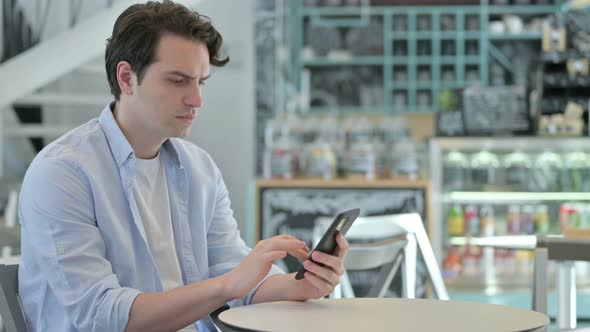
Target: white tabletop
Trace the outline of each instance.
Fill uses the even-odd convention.
[[[258,304],[226,310],[219,315],[219,319],[230,326],[257,331],[413,331],[480,331],[531,331],[545,326],[550,322],[546,315],[537,312],[512,307],[480,303],[421,299],[375,298],[358,298],[356,299],[333,299],[313,300],[305,302],[292,302],[288,301]]]

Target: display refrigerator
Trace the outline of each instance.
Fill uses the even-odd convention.
[[[535,240],[537,235],[562,234],[563,230],[590,228],[590,138],[508,137],[438,137],[430,140],[429,145],[431,181],[432,187],[432,244],[442,269],[449,292],[475,291],[491,295],[512,290],[530,289],[532,282]],[[588,266],[584,263],[577,263],[577,284],[589,284]],[[549,281],[553,280],[553,266],[549,266]],[[484,243],[496,243],[492,247]]]

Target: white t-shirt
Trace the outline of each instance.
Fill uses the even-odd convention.
[[[163,287],[165,291],[184,286],[182,279],[179,261],[176,252],[171,216],[166,176],[159,153],[154,159],[136,159],[135,168],[136,172],[134,192],[136,201],[143,224],[149,248],[161,277]],[[183,332],[196,331],[193,325],[181,330]]]

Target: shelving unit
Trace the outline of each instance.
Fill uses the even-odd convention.
[[[532,157],[545,152],[551,152],[563,156],[573,152],[590,153],[590,140],[585,138],[502,137],[494,138],[456,137],[458,138],[435,138],[430,143],[431,178],[433,187],[432,198],[433,249],[443,257],[453,250],[457,252],[467,252],[467,246],[476,247],[477,262],[481,262],[481,270],[460,273],[445,280],[450,292],[481,291],[490,294],[509,291],[521,290],[532,281],[532,268],[530,260],[538,234],[561,234],[561,204],[588,204],[590,196],[586,191],[568,191],[563,183],[551,191],[530,191],[530,185],[523,189],[506,181],[467,183],[460,188],[451,185],[444,180],[448,174],[444,157],[450,153],[458,151],[469,157],[481,151],[487,151],[499,156],[505,156],[515,151],[520,151]],[[465,221],[463,233],[449,226],[457,207]],[[545,207],[545,227],[539,228],[537,224],[530,228],[531,217],[536,223],[536,214],[540,206]],[[510,205],[518,208],[518,225],[516,232],[510,225],[509,217]],[[485,230],[484,215],[481,211],[484,207],[493,212],[491,232]],[[467,217],[467,209],[476,209],[477,218],[480,222],[474,231],[471,227],[471,217]],[[522,171],[528,173],[529,182],[533,180],[532,174],[537,170],[531,162],[531,168]],[[506,164],[500,163],[498,174],[506,170]],[[560,177],[570,171],[562,167]],[[586,285],[590,280],[586,278],[580,281]],[[507,250],[511,251],[510,256],[504,256]]]
[[[484,191],[480,192],[466,191],[456,191],[445,194],[441,200],[445,203],[488,203],[492,202],[501,203],[530,203],[550,201],[590,201],[590,193],[580,192],[494,192]]]
[[[294,73],[300,73],[305,69],[311,70],[312,77],[318,69],[340,67],[371,67],[374,71],[382,73],[380,87],[383,93],[382,101],[374,105],[342,105],[350,109],[356,107],[358,113],[394,113],[407,112],[414,113],[439,111],[437,101],[440,91],[461,89],[474,81],[490,84],[489,65],[494,58],[508,69],[512,66],[496,47],[493,42],[517,41],[540,42],[541,32],[529,33],[490,35],[487,31],[490,18],[505,14],[535,16],[550,14],[560,10],[560,1],[556,0],[554,5],[517,5],[501,6],[484,4],[480,5],[448,6],[371,6],[349,7],[305,7],[301,1],[292,1],[293,24],[292,53],[294,60]],[[369,25],[373,29],[381,25],[381,49],[363,50],[363,54],[353,55],[354,51],[341,51],[352,49],[347,43],[346,34],[355,29],[369,29]],[[310,56],[311,47],[306,33],[311,28],[337,30],[341,39],[341,50]],[[312,107],[310,112],[324,112],[335,107]],[[326,85],[314,86],[312,78],[311,91],[326,89]],[[297,86],[301,88],[301,77],[297,77]],[[329,91],[338,97],[337,92]]]

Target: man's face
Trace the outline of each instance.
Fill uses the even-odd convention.
[[[135,126],[155,138],[164,140],[170,137],[183,137],[187,135],[202,105],[202,86],[210,74],[209,57],[208,49],[203,43],[164,33],[160,38],[156,51],[155,61],[147,67],[141,84],[137,85],[137,76],[133,80],[133,94],[129,96],[132,106],[130,110],[133,114],[133,118],[139,126]]]

